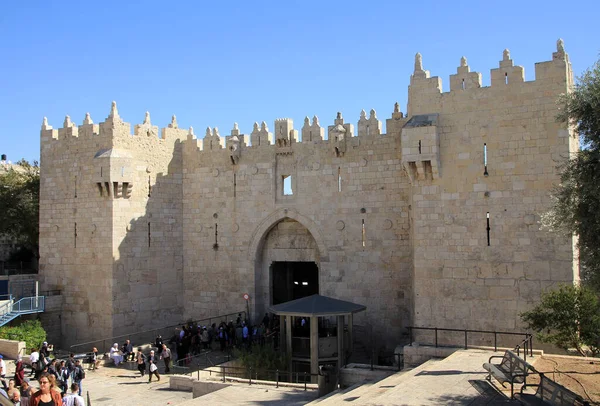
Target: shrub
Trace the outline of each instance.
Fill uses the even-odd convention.
[[[0,327],[0,338],[4,339],[20,341],[25,341],[27,350],[33,347],[40,348],[42,344],[46,339],[46,333],[39,320],[28,320],[20,323],[20,324],[13,326],[6,326]]]

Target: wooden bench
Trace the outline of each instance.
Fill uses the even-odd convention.
[[[536,372],[532,365],[521,358],[511,350],[507,350],[503,356],[493,356],[489,358],[488,363],[484,363],[483,367],[488,373],[487,380],[490,381],[492,376],[504,387],[506,382],[510,383],[511,389],[511,398],[514,398],[514,383],[526,383],[526,379],[530,372]],[[502,359],[499,364],[492,363],[492,359]]]
[[[540,373],[540,384],[523,385],[519,393],[515,394],[515,398],[525,405],[529,405],[570,406],[589,406],[589,402],[586,401],[580,396],[561,385],[549,379],[542,373]],[[529,387],[537,387],[535,394],[527,394],[522,392]]]

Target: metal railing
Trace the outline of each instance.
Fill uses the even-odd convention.
[[[176,329],[184,325],[205,325],[209,326],[213,323],[219,323],[222,321],[235,320],[240,313],[244,319],[246,316],[246,311],[240,311],[223,315],[190,321],[185,321],[175,324],[163,327],[115,336],[86,342],[72,345],[69,347],[69,351],[74,353],[77,352],[88,351],[93,347],[97,347],[100,353],[106,353],[115,341],[120,346],[126,339],[130,339],[134,347],[144,344],[154,343],[157,336],[160,335],[163,337],[163,341],[167,342],[171,336],[175,333]]]
[[[28,314],[42,312],[45,310],[45,296],[34,296],[32,297],[28,297],[22,298],[15,302],[12,301],[12,297],[8,302],[0,306],[0,326],[5,324],[23,314]]]
[[[533,355],[533,344],[532,335],[529,333],[504,332],[481,330],[459,329],[428,327],[416,327],[412,326],[408,327],[410,340],[410,346],[412,346],[413,338],[413,331],[418,330],[434,331],[434,344],[436,348],[439,346],[439,341],[438,332],[445,332],[464,333],[464,348],[469,349],[468,338],[469,333],[489,335],[493,335],[493,341],[494,351],[497,351],[498,345],[498,335],[505,335],[520,336],[525,338],[514,348],[523,346],[523,343],[527,343],[524,347],[526,351],[529,351],[531,356]]]
[[[527,334],[527,337],[522,341],[518,344],[514,348],[517,353],[518,356],[520,356],[521,350],[522,348],[524,356],[524,359],[526,362],[528,353],[529,351],[530,356],[533,356],[533,335],[531,334]]]
[[[203,371],[209,373],[209,376],[219,376],[222,382],[232,378],[248,380],[248,384],[251,385],[253,380],[270,381],[275,382],[276,387],[279,387],[280,382],[304,384],[304,390],[313,389],[317,389],[312,387],[308,387],[314,376],[316,381],[317,381],[319,374],[314,374],[307,372],[295,372],[275,370],[270,370],[260,369],[254,370],[251,368],[219,365],[215,368],[219,368],[219,371],[214,371],[210,369]],[[281,379],[287,376],[287,380]],[[198,380],[199,378],[199,371],[198,372]]]

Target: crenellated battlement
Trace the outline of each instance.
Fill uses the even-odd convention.
[[[294,129],[291,118],[276,118],[271,133],[265,121],[254,123],[250,135],[241,134],[236,122],[230,136],[222,137],[217,128],[208,127],[203,138],[197,139],[192,128],[188,130],[180,129],[175,114],[167,126],[162,128],[152,124],[150,115],[147,111],[142,123],[132,126],[120,117],[116,102],[112,102],[108,118],[96,125],[88,112],[79,127],[66,115],[62,128],[54,129],[44,117],[41,132],[42,146],[58,142],[84,143],[90,140],[108,146],[125,140],[129,143],[144,140],[143,142],[172,143],[177,140],[186,142],[200,151],[218,151],[229,147],[231,142],[243,148],[263,148],[273,146],[290,149],[296,143],[332,143],[337,154],[343,154],[346,140],[355,136],[364,137],[384,135],[381,122],[372,108],[368,115],[364,109],[360,112],[356,126],[358,134],[354,134],[354,125],[343,121],[340,113],[327,128],[327,136],[316,115],[311,121],[307,115],[300,131]],[[477,91],[479,98],[492,97],[497,91],[518,93],[523,91],[522,87],[546,86],[550,83],[567,88],[573,84],[573,76],[568,55],[565,51],[563,41],[559,39],[550,61],[535,63],[535,80],[525,81],[525,68],[515,64],[508,49],[504,50],[498,67],[490,69],[490,86],[482,86],[482,73],[472,71],[465,56],[461,58],[456,73],[450,75],[450,91],[443,92],[442,79],[424,68],[422,54],[416,53],[408,93],[408,110],[406,115],[402,114],[396,106],[391,118],[385,121],[398,121],[400,115],[404,122],[416,114],[428,114],[431,105],[440,104],[443,98],[458,97]],[[394,128],[386,128],[387,132],[398,133]]]

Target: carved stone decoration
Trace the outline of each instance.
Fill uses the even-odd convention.
[[[232,228],[232,232],[234,233],[238,232],[240,227],[239,226],[237,223],[233,223]]]
[[[218,177],[220,173],[219,169],[215,168],[216,169],[213,169],[212,173],[214,177]]]
[[[257,166],[254,166],[250,168],[249,172],[254,175],[258,174],[259,170]]]
[[[360,166],[362,167],[366,167],[368,163],[367,159],[365,158],[361,158],[360,162]]]
[[[320,169],[321,168],[321,164],[318,162],[313,162],[312,167],[313,171],[314,169],[315,171]]]
[[[340,220],[336,222],[336,229],[339,231],[341,231],[345,229],[345,223],[341,220]]]
[[[382,228],[386,230],[390,230],[393,226],[393,221],[389,219],[385,219],[382,223]]]

